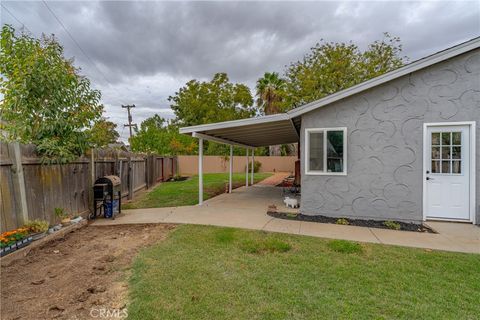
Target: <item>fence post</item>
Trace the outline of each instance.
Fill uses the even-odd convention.
[[[130,200],[133,198],[133,171],[131,158],[131,154],[129,154],[128,159],[128,195],[127,199]]]
[[[179,176],[178,167],[178,157],[176,156],[174,156],[174,168],[175,176]]]
[[[119,176],[119,152],[118,150],[114,150],[114,152],[113,156],[114,160],[113,175]]]
[[[23,171],[22,158],[20,149],[20,145],[17,141],[9,144],[9,152],[11,157],[13,156],[12,174],[13,182],[14,194],[19,195],[15,197],[17,212],[15,212],[18,225],[20,226],[24,224],[28,219],[28,210],[26,196],[26,192],[24,175]]]
[[[145,156],[145,184],[147,185],[147,189],[150,189],[153,185],[153,170],[154,166],[153,164],[154,156],[150,154],[149,154]]]
[[[88,179],[88,183],[89,191],[88,189],[89,200],[89,204],[90,212],[93,213],[95,208],[94,207],[93,200],[94,196],[93,191],[93,184],[94,186],[96,176],[95,171],[95,150],[93,147],[90,151],[90,156],[88,168],[89,172]]]
[[[145,174],[145,189],[149,190],[148,189],[148,156],[145,156],[145,168],[143,169]]]
[[[164,168],[164,159],[166,158],[162,157],[161,160],[162,158],[161,164],[162,162],[161,176],[162,176],[161,180],[164,181],[165,181]]]

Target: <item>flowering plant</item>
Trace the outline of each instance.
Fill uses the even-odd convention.
[[[47,221],[36,219],[38,220],[31,220],[27,221],[23,227],[24,228],[25,228],[31,233],[37,233],[44,232],[48,230],[49,224]]]
[[[28,228],[19,228],[14,230],[5,232],[0,235],[0,248],[3,248],[13,244],[23,239],[27,236],[29,232]]]

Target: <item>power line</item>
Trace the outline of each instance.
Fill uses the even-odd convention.
[[[9,13],[10,17],[11,16],[29,32],[32,34],[34,33],[30,30],[28,28],[25,24],[21,21],[7,8],[2,4],[0,4],[4,9],[5,11],[6,9],[7,13]]]
[[[71,33],[70,33],[62,22],[59,18],[48,5],[45,0],[42,0],[42,1],[46,7],[61,26],[67,34],[80,50],[86,57],[95,68],[103,77],[107,83],[111,84],[107,77],[105,75],[96,65],[93,61],[74,38]]]

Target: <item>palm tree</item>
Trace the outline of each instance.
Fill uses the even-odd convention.
[[[258,79],[256,87],[257,104],[260,110],[266,115],[276,114],[282,111],[282,102],[286,84],[285,80],[280,77],[278,73],[274,72],[270,73],[266,72],[262,78]],[[269,146],[269,153],[271,156],[276,155],[281,155],[281,146]]]
[[[273,73],[266,72],[262,78],[258,79],[256,87],[257,105],[262,110],[264,114],[269,115],[279,113],[281,110],[281,105],[283,98],[283,92],[284,92],[286,83],[284,79],[280,78],[279,74],[276,72],[271,72]]]

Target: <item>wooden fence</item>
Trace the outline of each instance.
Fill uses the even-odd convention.
[[[42,165],[33,145],[25,145],[0,143],[0,217],[1,231],[13,229],[22,225],[25,220],[40,219],[55,223],[54,208],[62,208],[70,214],[86,216],[93,208],[92,187],[95,180],[100,177],[107,175],[118,175],[121,179],[121,186],[122,196],[131,199],[136,192],[149,188],[159,182],[167,180],[174,176],[177,170],[177,163],[176,158],[153,155],[146,155],[111,149],[98,149],[70,163],[61,165]]]

